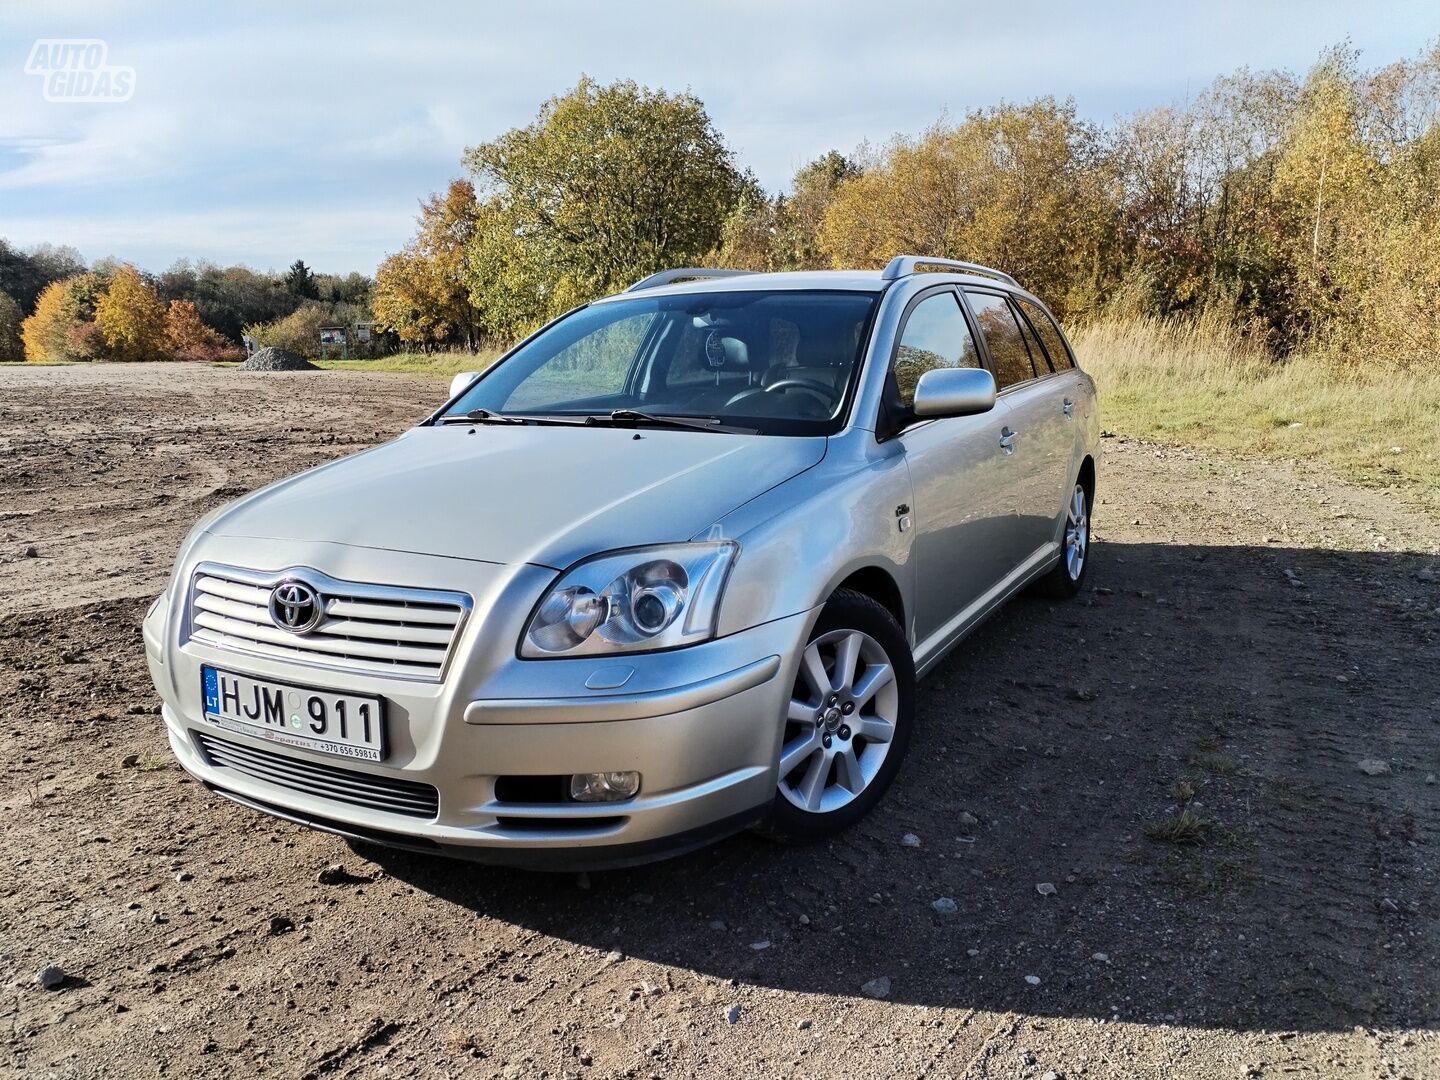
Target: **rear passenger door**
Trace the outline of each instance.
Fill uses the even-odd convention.
[[[1051,379],[1056,387],[1055,394],[1059,397],[1061,412],[1067,422],[1066,468],[1061,479],[1063,500],[1069,502],[1069,489],[1085,447],[1085,423],[1090,405],[1090,391],[1055,320],[1042,306],[1024,297],[1015,296],[1014,301],[1037,338],[1053,373]]]
[[[1045,554],[1041,549],[1058,541],[1060,516],[1064,509],[1074,427],[1063,405],[1065,396],[1034,333],[1005,291],[967,287],[963,293],[983,336],[1000,397],[1009,410],[1007,458],[1010,466],[1009,481],[1014,516],[1009,536],[1012,566],[1018,567]]]

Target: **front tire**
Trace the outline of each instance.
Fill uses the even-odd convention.
[[[841,589],[826,603],[803,652],[784,723],[776,797],[770,819],[759,831],[784,843],[808,843],[834,835],[858,821],[882,798],[897,773],[909,744],[915,692],[914,663],[903,632],[890,611],[867,595]]]

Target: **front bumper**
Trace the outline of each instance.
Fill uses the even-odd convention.
[[[529,604],[504,604],[511,587],[534,594],[534,581],[498,583],[489,597],[476,586],[477,614],[443,683],[412,683],[356,674],[327,673],[181,641],[163,604],[146,619],[146,647],[172,749],[183,767],[208,787],[256,809],[351,837],[406,848],[518,865],[574,869],[648,861],[690,848],[762,819],[773,801],[782,724],[800,650],[816,613],[803,612],[701,645],[669,652],[601,659],[524,661],[514,658],[515,622],[529,612]],[[204,663],[257,677],[387,698],[390,754],[384,764],[347,761],[219,729],[203,720],[199,670]],[[266,756],[282,776],[316,763],[345,771],[345,785],[401,780],[434,787],[439,810],[428,820],[335,798],[232,767],[206,749],[204,735]],[[590,804],[516,797],[512,778],[568,777],[571,773],[628,770],[641,773],[641,792],[627,802]]]

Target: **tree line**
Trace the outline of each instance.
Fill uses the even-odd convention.
[[[1220,78],[1189,103],[1140,111],[1103,126],[1080,118],[1073,103],[1046,98],[980,109],[845,155],[833,150],[798,171],[787,193],[768,194],[740,164],[698,99],[621,82],[603,86],[589,79],[544,104],[534,122],[465,152],[468,175],[423,203],[414,239],[378,269],[374,301],[376,323],[417,346],[513,340],[563,311],[669,266],[699,264],[758,270],[880,267],[897,252],[965,259],[1003,267],[1072,322],[1106,316],[1225,317],[1279,356],[1302,346],[1365,363],[1436,364],[1440,346],[1440,53],[1439,42],[1417,57],[1367,71],[1348,47],[1329,49],[1306,75],[1243,70]]]
[[[368,277],[315,274],[298,259],[284,275],[182,262],[156,277],[110,261],[87,268],[70,249],[46,247],[20,252],[0,241],[0,358],[24,352],[28,359],[219,358],[233,356],[242,336],[314,355],[321,325],[374,320],[377,330],[408,347],[465,347],[515,340],[568,309],[670,266],[707,265],[756,270],[878,268],[898,252],[956,258],[1003,267],[1074,324],[1105,316],[1224,320],[1278,356],[1302,347],[1356,363],[1436,366],[1440,350],[1440,53],[1439,41],[1415,58],[1368,70],[1347,46],[1325,51],[1308,73],[1239,71],[1218,79],[1191,102],[1136,112],[1103,126],[1080,118],[1073,103],[1046,97],[941,118],[924,131],[842,153],[834,149],[799,169],[785,193],[768,193],[739,161],[697,97],[620,81],[605,85],[588,78],[542,105],[534,121],[464,152],[466,175],[421,203],[415,236]]]
[[[244,267],[181,260],[157,276],[109,258],[87,266],[75,249],[45,245],[22,251],[0,238],[0,361],[24,356],[29,361],[156,360],[233,361],[243,358],[242,340],[247,337],[259,345],[282,345],[309,357],[318,351],[319,327],[369,321],[372,280],[363,274],[317,274],[299,259],[283,274],[263,273]]]

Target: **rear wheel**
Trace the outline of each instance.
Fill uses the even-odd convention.
[[[827,603],[804,650],[785,718],[776,797],[770,821],[760,831],[783,842],[802,843],[830,836],[859,820],[882,797],[897,773],[909,742],[915,683],[913,661],[903,633],[890,612],[869,596],[842,589]]]
[[[1076,482],[1068,504],[1059,560],[1055,567],[1037,583],[1037,590],[1046,595],[1061,599],[1075,596],[1082,588],[1089,561],[1090,537],[1090,495],[1083,483]]]

